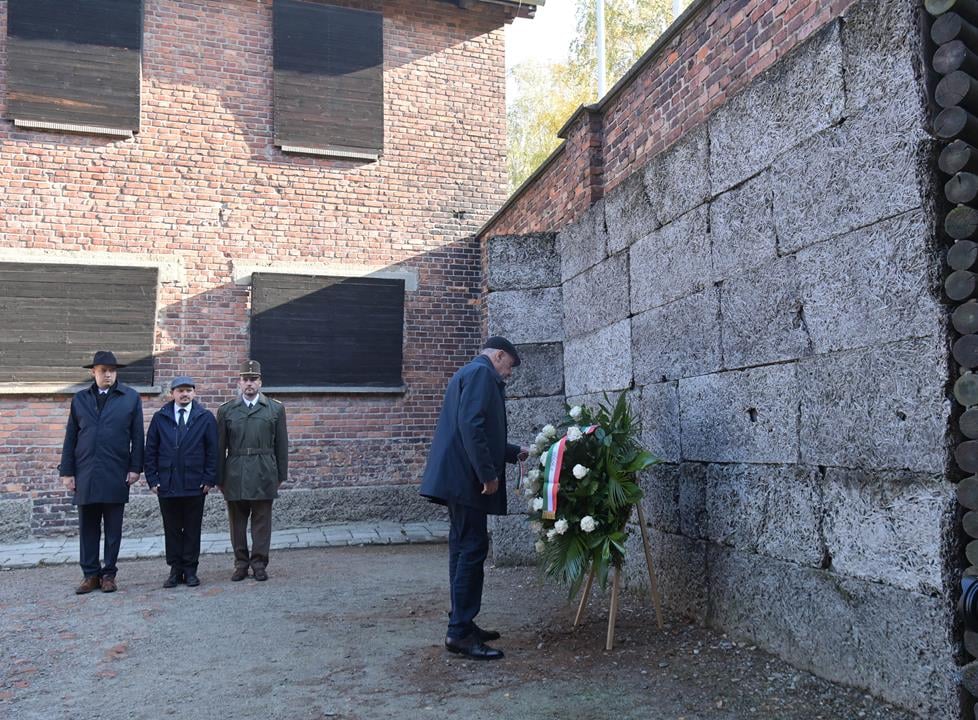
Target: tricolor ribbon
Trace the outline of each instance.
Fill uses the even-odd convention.
[[[543,455],[544,463],[544,483],[542,491],[543,503],[542,518],[548,520],[556,520],[556,515],[560,473],[563,463],[567,439],[566,435],[552,445]],[[582,434],[591,434],[597,429],[598,424],[580,428]]]

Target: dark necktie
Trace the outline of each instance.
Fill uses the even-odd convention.
[[[186,409],[181,407],[178,411],[177,440],[178,445],[179,445],[186,429],[186,424],[185,417]]]

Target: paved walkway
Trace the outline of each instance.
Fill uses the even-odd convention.
[[[391,522],[357,522],[272,531],[271,549],[291,549],[304,548],[437,543],[448,542],[449,523],[441,521],[429,521],[400,524]],[[0,570],[6,570],[78,562],[78,536],[48,538],[28,543],[0,545]],[[120,559],[158,558],[164,556],[164,537],[160,535],[140,538],[123,537]],[[232,552],[227,532],[201,534],[201,554],[221,554]]]

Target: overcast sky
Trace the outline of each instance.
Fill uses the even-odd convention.
[[[547,0],[546,4],[537,10],[535,19],[518,18],[506,27],[506,69],[530,59],[549,60],[561,60],[567,57],[568,48],[574,34],[574,7],[576,3],[572,0]]]

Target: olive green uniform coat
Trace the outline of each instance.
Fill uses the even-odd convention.
[[[222,488],[226,501],[272,500],[276,498],[278,486],[287,479],[288,459],[288,441],[285,409],[281,403],[260,393],[254,406],[250,409],[240,397],[221,406],[217,413],[218,435],[218,485]]]

